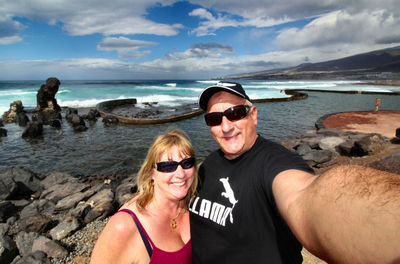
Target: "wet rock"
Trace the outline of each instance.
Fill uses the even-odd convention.
[[[71,124],[74,129],[74,131],[78,132],[83,131],[85,131],[89,128],[87,128],[84,120],[83,117],[79,116],[76,109],[68,109],[66,117],[67,121]]]
[[[20,126],[26,126],[29,121],[29,119],[24,110],[24,108],[22,104],[22,101],[15,101],[10,104],[10,108],[8,111],[3,114],[3,119],[4,119],[6,123],[16,123]]]
[[[67,121],[70,122],[71,122],[73,114],[74,115],[78,115],[78,109],[74,108],[66,108],[66,112],[65,116]]]
[[[7,130],[3,128],[0,128],[0,137],[6,137],[7,135]]]
[[[60,82],[57,78],[49,78],[46,80],[46,84],[42,85],[38,91],[37,96],[37,105],[36,110],[38,114],[42,116],[43,123],[47,125],[53,123],[53,121],[57,119],[62,120],[61,112],[61,108],[58,104],[55,98],[56,93],[57,93],[59,88]]]
[[[43,134],[43,124],[39,122],[35,121],[31,122],[29,122],[26,129],[25,130],[22,135],[22,137],[28,138],[32,138],[41,137]]]
[[[1,120],[0,118],[0,127],[3,127],[4,125],[2,118]]]
[[[7,123],[11,123],[15,122],[16,115],[19,113],[23,113],[24,111],[22,103],[22,101],[15,101],[10,104],[10,109],[4,113],[2,117],[3,121]]]
[[[61,109],[57,102],[55,98],[55,96],[58,91],[59,87],[61,83],[60,82],[57,78],[49,78],[46,80],[46,84],[42,85],[37,94],[37,105],[36,110],[38,111],[42,111],[46,109],[50,109],[59,112],[61,111]]]
[[[104,119],[102,120],[105,125],[118,124],[119,122],[119,121],[116,117],[111,115],[108,115],[102,118]]]
[[[28,124],[29,120],[28,116],[23,112],[22,112],[15,114],[15,120],[14,118],[15,123],[16,123],[20,126],[26,126]]]
[[[82,116],[83,118],[88,120],[91,121],[97,121],[97,118],[101,117],[100,116],[100,112],[96,109],[90,109],[88,113],[87,114]]]

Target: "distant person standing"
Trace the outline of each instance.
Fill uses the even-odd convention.
[[[377,112],[379,109],[379,107],[381,103],[380,97],[379,99],[377,96],[376,101],[376,107],[375,111]]]

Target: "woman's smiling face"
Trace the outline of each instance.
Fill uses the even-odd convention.
[[[180,200],[184,199],[191,185],[192,185],[195,173],[195,168],[194,166],[188,169],[183,169],[180,164],[175,171],[171,172],[160,172],[155,169],[153,174],[154,186],[154,195],[159,199],[163,197],[170,200]],[[191,157],[187,155],[180,151],[175,146],[163,152],[158,162],[169,161],[174,161],[179,162],[184,159]]]

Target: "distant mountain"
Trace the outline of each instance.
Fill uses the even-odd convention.
[[[338,59],[317,63],[307,63],[298,65],[298,66],[289,68],[255,73],[251,73],[225,77],[222,79],[262,79],[266,80],[287,79],[342,79],[385,80],[389,79],[394,80],[400,80],[400,46],[388,49],[379,50]]]

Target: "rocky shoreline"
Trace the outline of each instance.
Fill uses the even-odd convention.
[[[90,254],[97,237],[103,228],[109,217],[116,212],[119,207],[132,196],[136,189],[135,182],[136,175],[107,177],[98,175],[75,177],[65,173],[54,172],[46,175],[38,174],[20,167],[9,167],[0,170],[0,250],[0,263],[89,263]],[[350,132],[329,128],[310,129],[295,137],[279,143],[302,156],[311,167],[318,173],[340,164],[355,164],[370,166],[400,174],[400,149],[399,138],[390,139],[377,134],[369,134]],[[319,263],[310,255],[305,253],[305,263]]]

